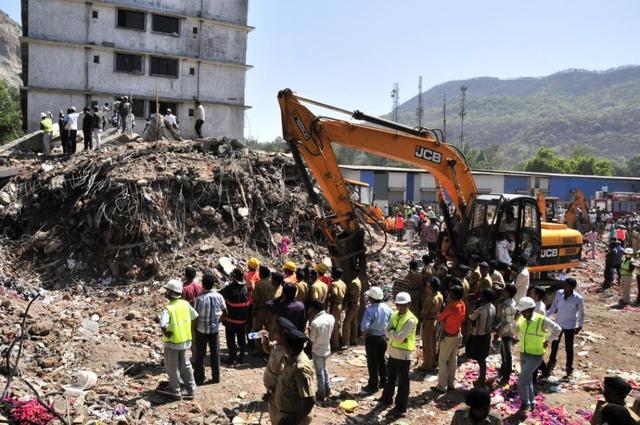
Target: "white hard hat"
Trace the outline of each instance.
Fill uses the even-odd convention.
[[[45,118],[46,116],[47,115],[43,112],[41,112],[40,115],[41,118]]]
[[[162,287],[166,289],[167,290],[173,292],[177,294],[181,294],[182,293],[183,285],[181,281],[176,279],[171,279]]]
[[[634,253],[634,252],[633,248],[627,247],[629,248],[625,248],[624,253],[628,255],[633,255]]]
[[[366,291],[365,295],[375,300],[380,301],[384,298],[384,295],[382,289],[376,286],[372,286],[368,291]]]
[[[517,311],[521,312],[530,309],[535,308],[535,302],[532,298],[528,297],[523,297],[518,304],[516,308]]]
[[[396,295],[395,301],[395,305],[396,304],[402,305],[411,303],[411,297],[409,293],[405,292],[401,292]]]

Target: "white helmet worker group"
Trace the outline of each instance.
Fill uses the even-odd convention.
[[[384,294],[381,288],[376,286],[372,286],[368,291],[366,291],[365,295],[372,299],[376,301],[382,301],[384,297]],[[395,305],[405,305],[411,303],[411,296],[406,292],[399,292],[395,298]]]
[[[174,294],[178,296],[181,296],[183,288],[183,283],[179,280],[175,279],[171,279],[162,287],[172,294]]]

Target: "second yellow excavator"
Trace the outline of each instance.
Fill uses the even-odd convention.
[[[591,223],[589,213],[589,208],[584,194],[580,189],[576,189],[573,193],[572,199],[562,219],[558,213],[559,207],[559,198],[555,197],[546,197],[543,192],[538,192],[536,197],[543,222],[558,222],[566,224],[570,228],[575,229],[583,233],[588,232],[595,223]]]
[[[563,225],[541,222],[536,199],[529,196],[506,194],[479,195],[470,169],[460,151],[443,140],[442,132],[436,129],[413,128],[356,111],[345,110],[295,95],[291,89],[285,89],[278,93],[284,139],[288,145],[307,189],[311,201],[316,205],[317,219],[327,239],[333,263],[343,267],[347,280],[359,275],[366,278],[365,235],[338,164],[332,145],[337,144],[404,162],[428,171],[434,176],[438,187],[438,197],[444,218],[448,242],[445,254],[463,260],[474,254],[486,259],[496,258],[496,242],[507,233],[514,244],[512,257],[526,257],[531,272],[552,271],[577,267],[581,256],[582,234]],[[367,123],[355,123],[313,114],[303,103],[313,105],[349,115],[353,119]],[[332,212],[326,211],[307,170],[311,172]],[[450,211],[448,200],[454,208]]]

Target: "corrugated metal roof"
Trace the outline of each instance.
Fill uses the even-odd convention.
[[[503,175],[522,176],[553,177],[578,178],[586,178],[600,180],[623,180],[640,181],[640,177],[599,176],[587,175],[533,172],[506,170],[472,170],[472,175]],[[394,172],[417,173],[429,173],[427,170],[415,168],[387,167],[381,166],[355,165],[340,165],[341,168],[356,170],[379,171]]]

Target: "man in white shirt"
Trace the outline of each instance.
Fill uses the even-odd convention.
[[[318,300],[312,300],[309,302],[308,313],[310,318],[309,333],[309,339],[312,344],[313,363],[316,374],[317,387],[318,391],[316,397],[320,402],[330,395],[330,388],[329,377],[326,365],[327,360],[331,352],[330,342],[335,322],[334,316],[326,313],[324,303]]]
[[[198,138],[202,139],[203,137],[201,128],[205,121],[206,117],[205,109],[199,101],[196,101],[195,104],[196,107],[195,112],[195,117],[196,121],[195,126],[195,130],[197,134]]]
[[[76,112],[76,108],[73,106],[67,110],[67,114],[65,122],[65,127],[64,129],[67,133],[67,154],[75,154],[76,152],[78,121],[80,114]]]
[[[496,260],[501,263],[511,266],[512,260],[510,252],[513,252],[515,248],[515,243],[508,240],[506,233],[499,233],[496,244]]]
[[[172,114],[172,110],[168,108],[164,117],[165,125],[169,128],[178,129],[178,125],[176,116]]]
[[[530,280],[530,276],[527,265],[527,259],[520,257],[515,260],[511,270],[517,273],[515,280],[515,284],[517,291],[514,300],[517,304],[522,298],[526,297],[528,291]]]
[[[571,377],[573,370],[573,358],[574,352],[573,348],[574,340],[574,336],[578,334],[584,325],[585,316],[584,309],[584,302],[582,296],[576,293],[575,290],[577,283],[574,278],[566,278],[564,286],[564,290],[559,290],[556,294],[553,304],[547,313],[547,317],[556,316],[556,323],[561,326],[562,332],[559,338],[552,343],[550,358],[548,364],[549,374],[556,365],[556,358],[560,340],[563,334],[565,337],[566,363],[566,378]]]

